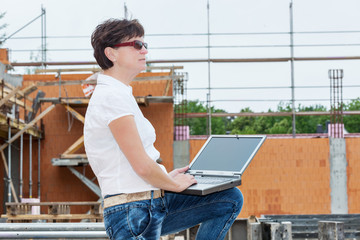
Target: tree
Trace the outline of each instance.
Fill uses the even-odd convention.
[[[292,131],[292,122],[288,119],[290,118],[284,118],[280,121],[275,123],[271,128],[266,131],[266,133],[271,134],[290,134]]]
[[[258,132],[254,129],[254,127],[255,117],[238,117],[234,119],[231,124],[231,134],[254,134]],[[242,113],[249,112],[249,113],[253,112],[250,108],[246,107],[248,108],[242,109],[241,108],[240,113]],[[262,128],[262,126],[259,127]]]
[[[325,129],[326,121],[330,120],[330,116],[320,115],[322,116],[313,115],[311,116],[297,116],[296,119],[296,131],[300,133],[316,133],[317,127],[320,123],[322,125],[322,129]],[[323,111],[327,111],[326,107],[321,105],[310,106],[308,107],[299,105],[298,110],[300,112]]]
[[[346,130],[351,133],[360,133],[360,115],[346,115],[348,116],[344,116],[343,120]],[[360,109],[360,98],[355,99],[351,100],[349,104],[344,106],[344,110],[347,111],[359,111]]]
[[[292,134],[292,116],[258,116],[256,117],[244,117],[228,118],[212,117],[212,134],[223,134],[227,133],[236,134]],[[330,116],[320,115],[302,116],[298,115],[296,118],[296,133],[316,133],[318,125],[321,124],[324,130],[327,121],[330,120]],[[207,134],[207,117],[201,118],[190,118],[185,120],[186,124],[190,126],[190,135],[203,135]],[[348,132],[360,132],[360,115],[349,115],[344,117],[344,123]],[[198,101],[189,101],[185,103],[187,108],[186,112],[203,112],[203,113],[207,112],[207,108],[197,100]],[[305,106],[299,105],[295,111],[304,112],[318,111],[322,112],[327,111],[326,107],[322,105]],[[344,104],[344,110],[360,110],[360,97],[347,104]],[[285,103],[281,102],[277,107],[277,112],[291,112],[292,110],[291,103]],[[212,113],[225,112],[224,110],[212,108]],[[241,109],[240,112],[253,112],[248,106],[247,108]],[[267,112],[273,112],[270,108]]]
[[[292,118],[288,116],[271,116],[273,117],[269,117],[266,119],[268,122],[268,126],[263,133],[270,134],[288,134],[292,133]],[[291,103],[280,102],[277,107],[277,112],[292,112],[292,110]],[[272,112],[270,109],[268,112]]]
[[[206,116],[201,118],[189,118],[185,120],[181,119],[175,119],[175,125],[188,125],[190,128],[190,135],[206,135],[208,131],[207,130],[207,122],[208,120]],[[207,113],[207,108],[199,100],[189,101],[184,100],[181,104],[175,105],[175,113],[179,113],[183,112],[188,113]],[[227,125],[229,120],[227,118],[217,117],[211,117],[211,126],[212,134],[225,134]],[[215,113],[226,112],[221,109],[216,109],[213,107],[211,107],[211,112]]]

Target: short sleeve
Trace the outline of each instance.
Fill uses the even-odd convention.
[[[133,115],[135,114],[134,109],[132,98],[133,97],[126,93],[119,93],[109,92],[109,94],[108,95],[104,97],[104,100],[99,107],[101,108],[100,110],[105,114],[103,115],[106,125],[109,125],[112,121],[121,117],[129,115]]]

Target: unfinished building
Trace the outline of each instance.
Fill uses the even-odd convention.
[[[96,73],[100,69],[76,69],[77,73],[72,73],[75,69],[38,70],[38,74],[17,76],[7,74],[5,69],[10,64],[7,59],[6,51],[2,50],[2,60],[3,72],[1,79],[1,137],[2,141],[0,146],[4,171],[0,172],[1,179],[5,179],[4,184],[0,184],[0,191],[4,193],[1,197],[1,213],[5,213],[5,202],[30,202],[34,201],[45,202],[87,202],[100,200],[100,190],[86,158],[83,143],[83,126],[86,109],[90,96],[88,92],[96,83]],[[173,167],[173,145],[174,133],[173,128],[174,122],[173,115],[173,82],[183,81],[185,75],[175,72],[183,67],[148,67],[148,71],[138,75],[132,83],[133,93],[143,113],[155,127],[157,135],[156,147],[161,153],[161,158],[165,167],[170,171]],[[78,206],[74,208],[76,212],[88,212],[88,206]]]

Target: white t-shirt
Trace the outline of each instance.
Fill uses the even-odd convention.
[[[129,162],[121,150],[112,134],[108,125],[111,121],[127,115],[133,115],[143,145],[146,152],[151,159],[155,161],[160,157],[160,153],[155,149],[154,144],[156,137],[155,131],[152,125],[142,114],[132,93],[132,88],[113,78],[103,74],[99,74],[97,81],[97,85],[89,103],[85,117],[84,132],[84,143],[87,156],[90,165],[98,180],[103,196],[122,193],[132,193],[158,189],[146,182],[136,174]],[[164,172],[166,172],[165,166],[160,165]]]

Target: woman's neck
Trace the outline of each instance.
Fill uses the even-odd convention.
[[[136,77],[137,73],[132,73],[124,69],[121,69],[112,67],[106,70],[104,70],[103,74],[106,75],[110,76],[118,80],[127,85],[130,85],[131,81]]]

